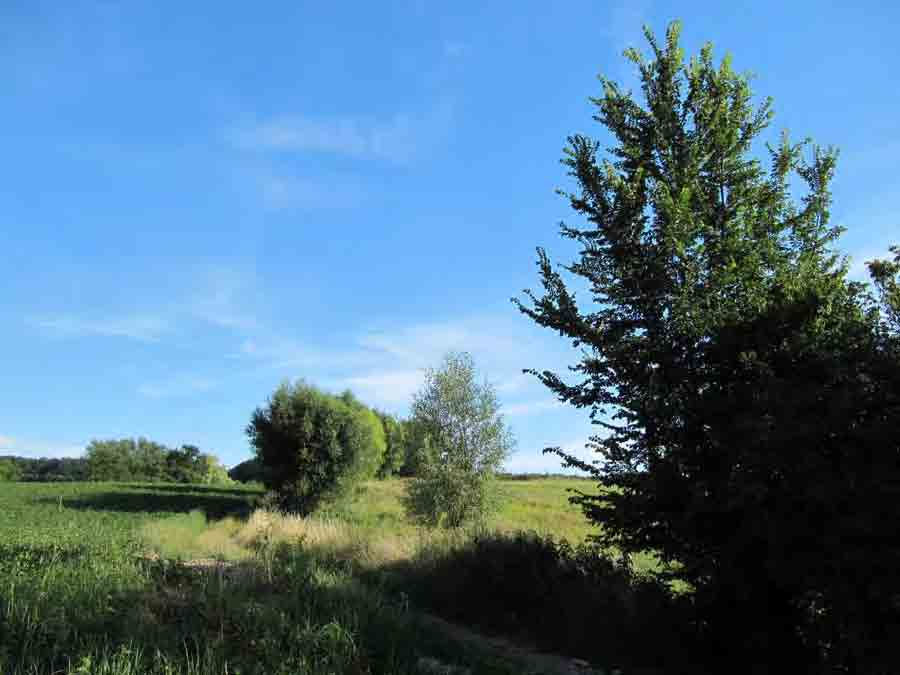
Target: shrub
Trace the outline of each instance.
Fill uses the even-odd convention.
[[[378,472],[378,478],[387,478],[393,475],[400,473],[404,465],[406,444],[405,431],[405,425],[394,417],[385,413],[377,413],[383,425],[386,444],[383,462]]]
[[[266,486],[276,492],[282,509],[305,514],[311,513],[324,499],[333,499],[345,494],[356,482],[372,478],[380,465],[384,450],[383,428],[377,417],[348,393],[338,396],[329,395],[301,381],[295,384],[285,383],[277,388],[264,408],[257,408],[246,430],[260,463],[265,469]]]
[[[397,575],[387,580],[400,586],[417,603],[445,617],[490,632],[516,637],[543,650],[575,656],[611,667],[660,667],[674,662],[687,663],[691,658],[690,601],[672,593],[665,585],[649,577],[639,576],[592,545],[584,544],[574,547],[565,541],[523,532],[512,535],[485,532],[470,539],[442,541],[425,548],[412,561],[399,564]]]

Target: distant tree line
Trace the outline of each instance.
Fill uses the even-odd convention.
[[[144,438],[128,439],[93,440],[87,447],[83,458],[43,458],[37,459],[12,456],[0,458],[0,481],[19,481],[38,482],[61,481],[109,481],[170,482],[200,484],[223,484],[231,482],[227,470],[214,455],[202,452],[194,445],[184,445],[179,448],[171,448]]]
[[[0,460],[0,482],[9,481],[38,482],[69,481],[80,481],[89,480],[87,463],[84,458],[27,458],[15,456],[2,456]]]

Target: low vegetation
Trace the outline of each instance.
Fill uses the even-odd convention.
[[[6,674],[33,673],[123,674],[128,673],[324,673],[521,672],[521,665],[457,641],[417,620],[406,597],[363,582],[356,573],[353,528],[348,523],[250,511],[257,490],[197,486],[73,483],[64,485],[5,484],[0,491],[0,672]]]

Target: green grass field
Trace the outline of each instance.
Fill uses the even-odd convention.
[[[229,673],[428,672],[426,658],[468,667],[474,672],[521,672],[521,667],[466,646],[417,622],[405,596],[366,580],[359,572],[415,560],[423,551],[448,550],[471,535],[429,533],[414,526],[404,515],[401,504],[404,481],[371,482],[353,501],[329,516],[303,519],[251,511],[254,489],[172,485],[66,484],[0,483],[0,673]],[[579,541],[590,531],[579,511],[567,503],[566,487],[591,488],[588,481],[546,479],[502,482],[503,506],[488,526],[499,532],[531,530]],[[233,561],[226,568],[197,558]]]

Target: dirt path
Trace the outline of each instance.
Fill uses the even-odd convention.
[[[426,627],[449,637],[455,642],[468,646],[502,660],[516,664],[521,670],[522,675],[608,675],[608,671],[591,668],[587,662],[557,655],[538,652],[500,637],[488,637],[463,626],[451,623],[439,617],[424,612],[414,611],[417,620]]]

